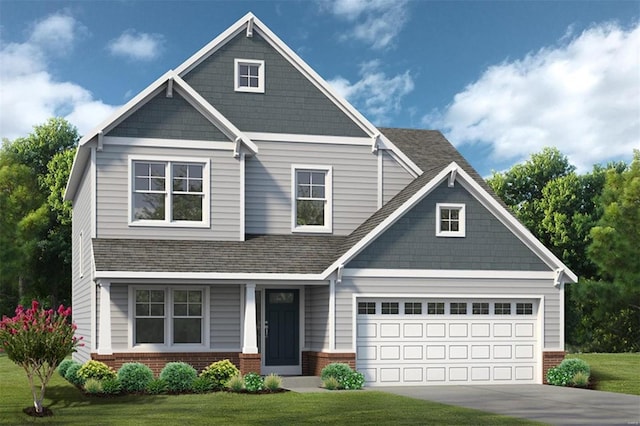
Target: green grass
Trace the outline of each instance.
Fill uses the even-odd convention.
[[[583,354],[570,354],[566,356],[569,358],[578,358],[582,359],[588,363],[591,369],[591,379],[594,383],[594,388],[598,390],[636,395],[640,395],[640,353],[621,353],[615,354],[593,353]]]
[[[241,425],[246,424],[276,425],[289,424],[434,424],[514,425],[537,423],[474,410],[444,405],[372,391],[333,392],[302,394],[291,392],[268,395],[256,395],[221,393],[198,395],[123,396],[110,398],[88,397],[69,384],[56,373],[50,383],[46,393],[45,404],[53,410],[54,416],[47,418],[32,418],[22,412],[23,408],[31,405],[32,401],[25,373],[8,360],[5,354],[0,354],[0,425],[46,424],[83,425],[90,424],[94,425],[221,424]]]

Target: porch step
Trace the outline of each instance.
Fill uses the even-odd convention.
[[[289,390],[296,392],[302,393],[317,392],[323,392],[327,391],[326,389],[321,387],[322,383],[320,377],[316,376],[286,376],[282,378],[282,387]]]

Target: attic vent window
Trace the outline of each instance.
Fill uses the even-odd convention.
[[[444,204],[438,203],[436,206],[436,236],[441,237],[465,237],[465,204]]]
[[[265,92],[265,79],[264,74],[265,65],[263,60],[235,59],[235,91],[240,92],[263,93]]]

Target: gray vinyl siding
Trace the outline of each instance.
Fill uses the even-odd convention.
[[[371,153],[370,147],[364,146],[279,142],[258,142],[259,154],[246,160],[246,232],[250,234],[291,234],[292,212],[292,198],[291,189],[292,165],[307,165],[332,166],[333,198],[333,233],[337,235],[347,235],[377,210],[377,162],[376,155]]]
[[[255,33],[252,38],[248,38],[241,32],[182,78],[242,131],[347,136],[367,136],[364,132],[306,78],[264,40],[259,34]],[[265,60],[265,93],[250,93],[234,92],[234,62],[235,58],[242,59]]]
[[[109,144],[104,146],[104,150],[97,153],[98,174],[97,179],[97,201],[98,205],[97,230],[97,238],[155,238],[160,237],[164,239],[201,239],[238,240],[240,235],[240,169],[238,160],[233,157],[231,151],[219,150],[153,148]],[[174,227],[141,227],[128,225],[129,211],[128,199],[129,191],[129,155],[135,155],[143,160],[147,156],[159,156],[171,159],[179,156],[210,159],[210,203],[211,225],[209,229]]]
[[[409,172],[405,169],[385,150],[381,150],[380,152],[382,156],[383,196],[383,204],[385,204],[412,181],[414,179]]]
[[[423,278],[361,278],[345,277],[340,285],[336,287],[336,350],[353,351],[353,293],[366,294],[370,297],[375,297],[375,293],[401,297],[405,295],[424,297],[432,295],[450,295],[465,298],[482,297],[486,295],[543,296],[544,300],[543,348],[556,349],[562,346],[560,327],[561,310],[560,305],[560,291],[554,287],[552,280],[527,280],[521,279],[515,280],[493,279],[463,279],[443,278],[439,279]]]
[[[330,290],[329,286],[307,286],[305,290],[305,346],[307,350],[321,351],[329,348],[329,296]]]
[[[112,349],[115,351],[125,351],[129,349],[130,342],[129,331],[129,286],[126,284],[112,284],[110,293],[111,301],[111,317]]]
[[[210,287],[210,345],[212,350],[240,350],[241,346],[241,315],[242,311],[241,306],[241,290],[239,285],[217,285]]]
[[[230,139],[217,128],[175,91],[172,98],[167,98],[163,89],[160,93],[128,117],[116,127],[109,132],[107,136],[133,137],[146,138],[228,141]]]
[[[86,165],[80,185],[73,203],[72,232],[72,302],[73,311],[72,316],[77,328],[75,335],[82,338],[84,345],[77,348],[77,352],[73,354],[73,359],[83,362],[89,361],[92,345],[91,320],[92,316],[91,307],[92,290],[93,284],[91,280],[91,219],[92,210],[91,201],[91,187],[90,164]],[[81,245],[83,253],[80,253]],[[79,243],[82,237],[82,244]],[[82,277],[80,272],[82,269]]]
[[[506,227],[458,183],[451,189],[445,181],[403,216],[347,265],[351,268],[422,269],[508,270],[535,271],[547,271],[551,269]],[[466,205],[466,236],[462,238],[456,237],[436,237],[436,203],[461,203]]]

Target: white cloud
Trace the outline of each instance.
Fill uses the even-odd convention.
[[[158,34],[138,33],[134,30],[130,29],[124,32],[116,39],[109,42],[108,49],[113,55],[127,57],[131,59],[145,61],[152,60],[158,57],[161,53],[164,41],[164,37]]]
[[[390,77],[380,70],[380,62],[375,60],[361,64],[359,73],[362,78],[353,84],[343,77],[339,76],[328,82],[335,90],[367,115],[378,125],[384,125],[389,123],[392,116],[400,111],[402,98],[414,89],[413,77],[407,72]]]
[[[640,24],[626,30],[615,24],[603,24],[593,27],[574,37],[570,32],[561,39],[558,45],[544,48],[521,59],[489,67],[478,79],[456,95],[449,107],[424,117],[425,125],[444,129],[452,141],[458,145],[480,143],[492,145],[493,155],[498,161],[520,161],[547,146],[557,146],[582,172],[590,169],[593,164],[605,162],[610,159],[629,158],[633,149],[640,146]]]
[[[353,29],[340,37],[344,39],[354,38],[368,44],[375,49],[385,49],[393,46],[396,38],[410,17],[407,10],[408,0],[330,0],[322,3],[323,8],[338,17],[354,24]]]
[[[26,41],[22,43],[11,43],[0,46],[0,137],[10,139],[25,136],[31,132],[34,125],[42,124],[49,118],[55,116],[63,116],[76,126],[81,134],[85,133],[113,111],[115,107],[94,99],[90,91],[72,82],[57,80],[47,69],[52,56],[68,53],[72,50],[78,36],[87,30],[71,16],[63,13],[57,13],[33,24]]]

